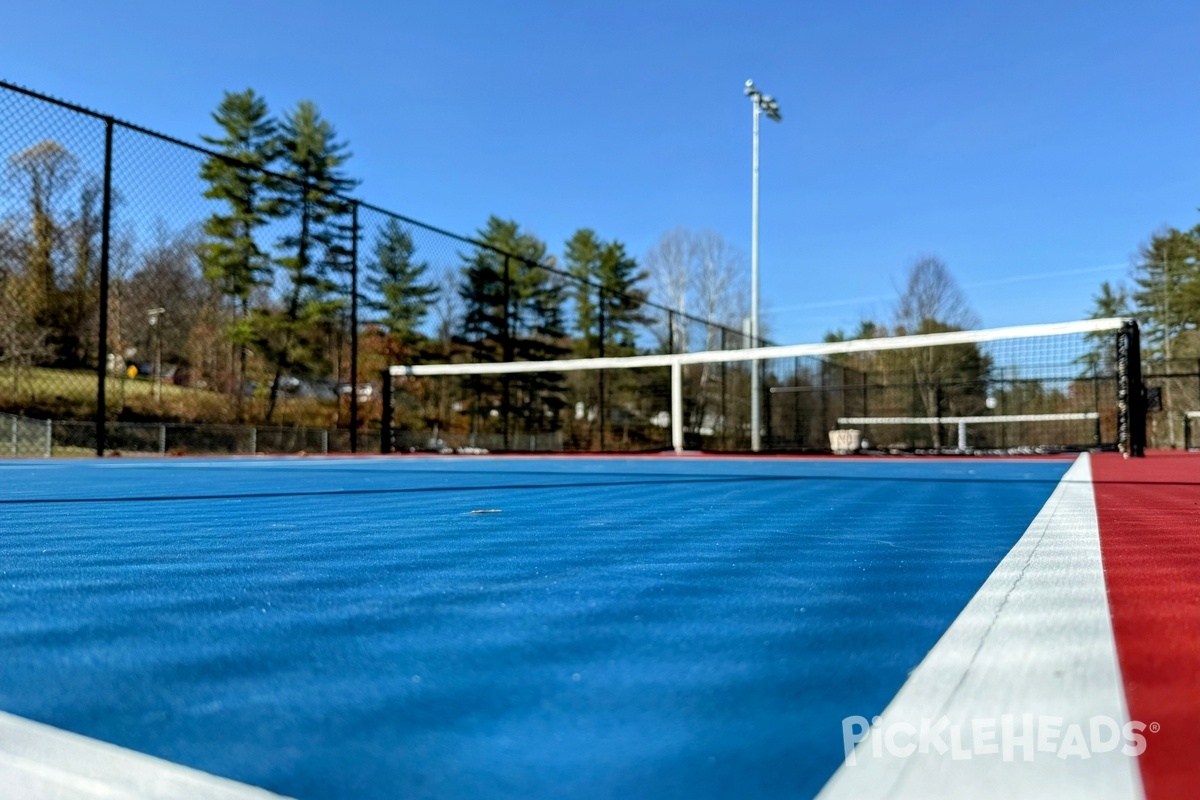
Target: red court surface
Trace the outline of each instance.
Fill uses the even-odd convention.
[[[1131,719],[1140,720],[1150,726],[1146,751],[1138,758],[1147,800],[1198,796],[1200,789],[1200,759],[1197,755],[1197,722],[1200,718],[1200,455],[1157,451],[1142,459],[1125,460],[1113,453],[1093,456],[1093,474],[1105,572],[1116,645]]]

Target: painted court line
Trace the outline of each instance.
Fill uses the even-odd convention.
[[[151,798],[166,800],[278,800],[280,795],[16,716],[0,711],[0,785],[4,797],[38,800],[89,798],[103,798],[107,800],[129,800]]]
[[[1124,726],[1128,717],[1107,600],[1089,455],[1083,454],[1069,470],[1029,528],[902,687],[866,740],[862,741],[818,796],[823,800],[862,800],[866,798],[1002,798],[1025,797],[1135,799],[1143,797],[1137,759],[1122,752],[1123,738],[1113,749],[1093,748],[1086,758],[1070,751],[1061,757],[1069,726],[1079,724],[1085,746],[1092,745],[1091,720],[1107,717]],[[904,756],[905,745],[919,743],[919,735],[907,735],[906,723],[918,731],[924,719],[935,731],[943,716],[950,722],[938,738],[949,751],[942,753],[931,736],[925,749]],[[972,724],[994,731],[984,745],[1001,743],[1005,715],[1009,721],[1009,751],[973,753]],[[958,726],[969,758],[952,758],[952,727]],[[1037,749],[1043,733],[1052,744],[1049,752]],[[1111,741],[1111,730],[1104,727],[1100,740]],[[1028,746],[1014,737],[1031,736]]]

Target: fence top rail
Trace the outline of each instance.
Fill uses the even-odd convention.
[[[977,344],[995,340],[1017,339],[1080,333],[1093,333],[1118,330],[1130,322],[1129,317],[1088,320],[884,338],[687,353],[551,361],[400,365],[389,367],[392,377],[507,374],[535,372],[561,372],[629,368],[642,368],[692,364],[767,360],[771,359],[849,354],[963,344]]]
[[[1098,412],[1069,412],[1061,413],[972,416],[912,417],[838,417],[838,424],[847,425],[891,425],[914,424],[935,424],[939,423],[952,424],[1044,422],[1075,420],[1097,420],[1100,416]]]

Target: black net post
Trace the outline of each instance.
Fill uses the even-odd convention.
[[[604,370],[597,370],[598,394],[599,449],[602,453],[605,449],[605,395]],[[597,295],[598,329],[598,357],[605,357],[605,293],[603,287],[599,287]]]
[[[358,452],[359,411],[358,394],[358,356],[359,352],[358,297],[358,249],[359,227],[359,203],[351,203],[350,275],[351,281],[350,312],[350,438],[349,445],[351,454]]]
[[[393,452],[392,420],[393,416],[393,386],[390,371],[385,369],[381,373],[381,403],[380,440],[381,454],[387,455]]]
[[[506,253],[503,257],[503,330],[502,359],[506,362],[514,361],[513,344],[512,283],[509,257]],[[509,450],[510,420],[510,378],[507,374],[502,379],[502,437],[503,447],[505,451]]]
[[[1146,416],[1140,352],[1140,334],[1136,321],[1131,320],[1122,327],[1117,337],[1118,400],[1118,447],[1127,458],[1144,456],[1146,436]]]
[[[106,382],[107,374],[110,255],[110,236],[112,197],[111,183],[114,119],[105,118],[105,140],[102,191],[101,247],[100,258],[97,363],[97,402],[95,427],[97,456],[103,457],[106,447],[106,421],[107,416],[106,397]]]
[[[720,362],[717,366],[717,370],[719,385],[719,416],[721,423],[717,440],[722,451],[727,448],[729,421],[727,407],[727,362]],[[727,350],[726,337],[726,330],[722,325],[719,329],[719,339],[718,350]]]

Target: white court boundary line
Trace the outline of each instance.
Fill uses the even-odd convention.
[[[972,719],[997,720],[1009,713],[1021,725],[1021,714],[1058,716],[1085,727],[1093,716],[1106,715],[1124,724],[1128,715],[1113,636],[1103,572],[1089,454],[1077,458],[1033,522],[881,714],[879,729],[906,722],[917,727],[922,719],[939,720],[943,715],[969,733]],[[906,756],[873,757],[870,737],[855,749],[855,764],[844,763],[821,792],[818,800],[866,800],[870,798],[1005,798],[1029,797],[1140,800],[1143,796],[1137,759],[1115,751],[1061,759],[1053,753],[1036,752],[1032,761],[1002,759],[998,754],[957,761],[932,749]],[[847,714],[869,715],[870,709],[847,709]]]
[[[138,752],[0,711],[0,791],[6,797],[28,800],[75,800],[79,798],[102,798],[109,800],[279,800],[280,795]]]

